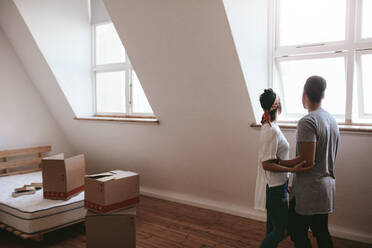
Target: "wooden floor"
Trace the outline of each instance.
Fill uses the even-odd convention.
[[[138,210],[137,229],[137,248],[229,248],[242,248],[259,247],[260,242],[264,236],[265,224],[260,222],[217,212],[148,197],[142,197]],[[59,247],[72,248],[85,247],[84,224],[78,224],[47,234],[42,242],[36,242],[29,240],[23,240],[3,230],[0,233],[0,247],[12,248],[19,247]],[[365,244],[334,238],[334,243],[336,248],[361,248],[372,247],[372,245]],[[294,247],[288,238],[281,243],[279,247],[284,248]],[[317,247],[313,239],[313,247]]]

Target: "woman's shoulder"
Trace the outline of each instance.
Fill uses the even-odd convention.
[[[280,128],[276,122],[272,122],[271,125],[267,124],[268,123],[263,124],[261,128],[261,132],[270,136],[277,135],[279,135],[281,132]]]

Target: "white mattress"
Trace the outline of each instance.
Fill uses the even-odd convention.
[[[15,198],[11,195],[15,188],[23,187],[25,184],[29,184],[33,182],[42,182],[42,177],[41,172],[37,172],[33,173],[23,174],[10,176],[0,177],[0,222],[5,224],[25,233],[31,234],[40,232],[80,220],[84,220],[86,213],[84,206],[84,192],[81,193],[73,197],[66,201],[60,200],[51,200],[43,198],[43,190],[38,190],[35,194],[20,196]]]

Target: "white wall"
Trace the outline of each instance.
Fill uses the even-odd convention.
[[[19,148],[25,148],[34,146],[51,145],[53,153],[62,152],[69,154],[73,152],[72,148],[65,138],[58,125],[54,119],[26,73],[21,63],[15,53],[12,47],[6,38],[0,27],[0,114],[0,150]]]
[[[82,122],[78,124],[81,129],[77,145],[90,153],[95,153],[97,163],[93,169],[102,170],[108,166],[134,169],[142,174],[142,188],[178,193],[189,199],[197,198],[229,204],[231,208],[248,205],[252,207],[255,178],[255,174],[250,174],[250,166],[255,167],[256,163],[250,164],[246,161],[257,152],[249,137],[254,131],[248,127],[252,117],[247,90],[237,57],[222,3],[193,1],[176,2],[170,1],[133,1],[107,3],[114,20],[132,63],[137,73],[155,113],[160,120],[161,125],[118,125]],[[97,140],[101,142],[98,149]],[[144,8],[137,9],[136,5]]]
[[[141,175],[141,188],[143,192],[160,197],[181,201],[249,217],[262,218],[253,208],[257,160],[257,146],[259,130],[250,128],[249,124],[255,121],[253,110],[258,102],[253,96],[251,106],[245,80],[252,79],[252,86],[262,87],[259,78],[265,79],[263,59],[266,55],[266,48],[260,47],[258,40],[255,44],[260,52],[254,53],[262,65],[257,65],[255,59],[242,63],[243,67],[258,68],[257,71],[242,69],[231,32],[222,1],[208,0],[204,1],[194,0],[183,1],[165,0],[152,1],[140,0],[105,0],[107,7],[155,113],[160,120],[160,125],[129,124],[72,120],[73,114],[63,96],[53,75],[15,7],[0,1],[0,22],[36,86],[73,145],[87,156],[88,171],[103,171],[116,168],[138,171]],[[367,150],[371,148],[372,135],[342,134],[336,173],[337,185],[336,211],[331,220],[333,233],[339,236],[372,242],[372,234],[369,225],[372,221],[370,213],[371,200],[367,199],[371,191],[369,181],[372,171],[372,156]],[[286,135],[294,147],[294,132],[288,131]],[[254,10],[264,11],[261,4]],[[351,165],[356,169],[350,170]]]
[[[241,65],[242,70],[244,74],[245,80],[249,93],[256,122],[261,120],[261,108],[258,102],[259,97],[268,84],[268,40],[267,36],[268,20],[268,0],[223,0],[227,16]]]
[[[46,1],[42,0],[14,0],[15,3],[20,13],[24,19],[39,48],[46,60],[72,108],[76,115],[92,114],[93,110],[91,70],[91,30],[89,21],[88,0],[50,0]]]

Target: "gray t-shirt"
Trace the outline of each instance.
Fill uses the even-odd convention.
[[[311,170],[294,174],[291,198],[295,196],[296,202],[296,212],[303,215],[326,214],[333,212],[334,208],[335,184],[334,166],[337,152],[339,137],[339,130],[335,119],[326,111],[322,109],[318,109],[309,113],[298,122],[296,140],[296,154],[299,155],[299,142],[316,142],[315,165]]]

